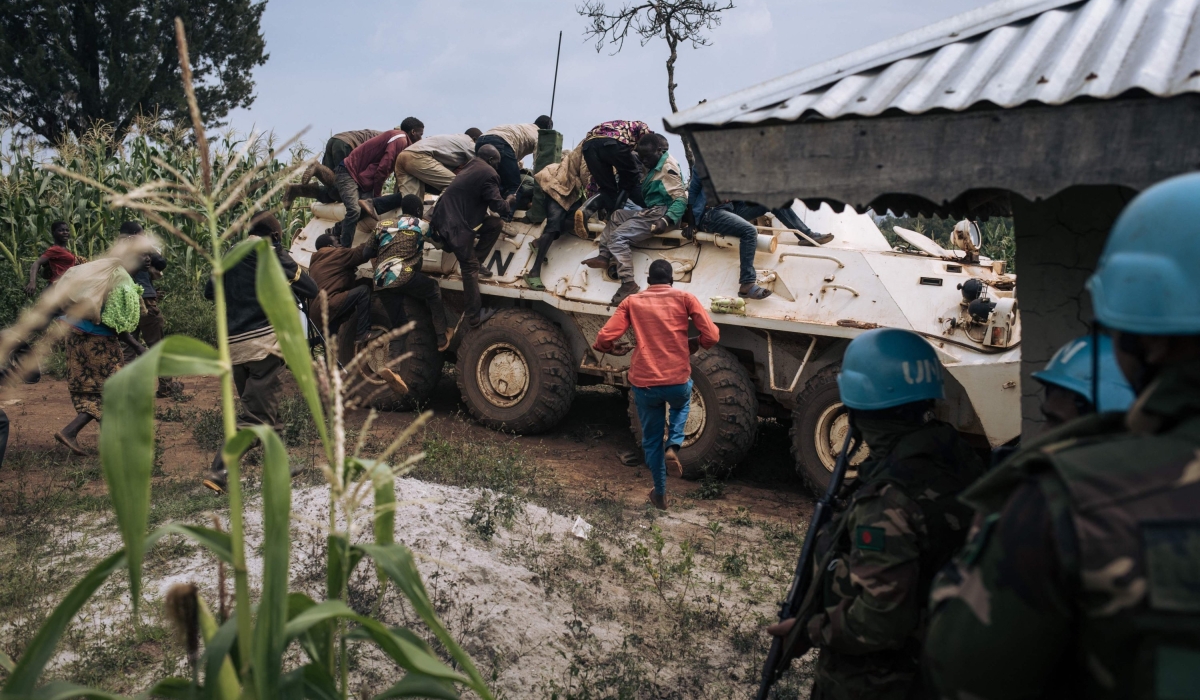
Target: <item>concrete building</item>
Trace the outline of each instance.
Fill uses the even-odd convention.
[[[1200,0],[1002,0],[996,3],[666,117],[666,128],[691,142],[710,197],[747,200],[778,207],[796,197],[812,208],[825,201],[838,208],[959,217],[1013,216],[1016,234],[1019,307],[1022,315],[1022,402],[1026,434],[1039,423],[1037,384],[1028,379],[1064,341],[1086,332],[1092,316],[1083,285],[1093,269],[1114,218],[1137,192],[1162,179],[1200,167]]]

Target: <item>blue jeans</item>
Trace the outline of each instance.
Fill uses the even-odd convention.
[[[669,445],[681,447],[684,439],[684,427],[689,413],[692,384],[690,379],[682,384],[642,388],[632,387],[642,430],[642,446],[646,462],[652,474],[655,492],[660,495],[665,494],[666,475],[665,448]],[[669,422],[668,442],[664,444],[663,436]],[[666,415],[669,408],[669,419]]]
[[[516,193],[521,184],[520,164],[511,145],[501,136],[494,134],[485,134],[476,141],[475,149],[477,154],[482,146],[491,145],[497,148],[501,156],[501,161],[497,169],[501,182],[501,194],[506,197],[511,194]]]
[[[701,230],[719,235],[739,238],[740,266],[739,282],[744,285],[756,282],[754,259],[757,243],[757,228],[746,219],[736,213],[729,204],[721,207],[707,210],[698,225]]]

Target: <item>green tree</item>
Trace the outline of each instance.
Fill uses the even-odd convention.
[[[606,43],[614,47],[613,54],[619,53],[631,32],[639,37],[642,47],[658,36],[665,40],[669,53],[666,61],[668,101],[672,112],[679,112],[675,95],[675,69],[680,44],[690,43],[693,49],[710,45],[711,41],[705,34],[721,24],[720,14],[735,7],[731,0],[651,0],[644,2],[623,2],[619,10],[610,10],[603,0],[586,0],[575,9],[579,15],[586,18],[592,24],[585,31],[585,37],[596,41],[595,47],[598,53]],[[690,169],[693,165],[694,157],[686,140],[683,147]]]
[[[231,109],[250,106],[254,98],[251,70],[268,59],[259,23],[266,3],[247,0],[0,0],[0,101],[11,113],[12,120],[54,144],[69,133],[79,138],[98,121],[112,124],[120,141],[139,114],[153,114],[172,123],[187,123],[188,113],[175,54],[174,18],[180,16],[191,39],[191,60],[197,85],[196,98],[209,126],[218,126]]]

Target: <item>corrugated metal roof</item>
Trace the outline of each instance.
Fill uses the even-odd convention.
[[[913,115],[939,109],[960,111],[982,102],[1010,108],[1030,102],[1058,105],[1083,97],[1112,98],[1137,88],[1161,97],[1200,91],[1200,0],[1004,0],[666,117],[670,130],[693,126],[709,126],[777,120],[792,121],[813,115],[833,119],[852,115],[872,117],[893,109]]]

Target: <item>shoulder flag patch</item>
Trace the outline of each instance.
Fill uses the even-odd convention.
[[[880,527],[862,526],[857,526],[855,532],[855,545],[858,549],[872,551],[883,551],[885,544],[885,533],[884,529]]]

